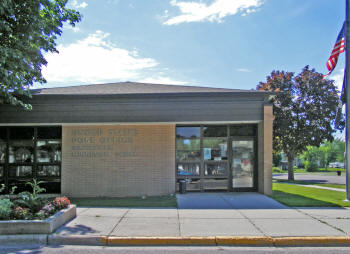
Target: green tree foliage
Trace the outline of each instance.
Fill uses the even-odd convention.
[[[41,73],[42,66],[48,64],[43,55],[44,52],[57,52],[55,39],[62,34],[63,23],[67,22],[73,26],[82,19],[79,12],[68,8],[66,6],[68,0],[32,0],[28,1],[20,0],[0,0],[0,103],[7,103],[24,106],[25,108],[30,109],[30,105],[23,102],[22,98],[31,97],[29,89],[35,82],[44,83],[46,82]]]
[[[323,79],[323,75],[306,66],[301,73],[295,76],[293,72],[274,71],[267,78],[267,82],[261,82],[257,85],[257,89],[276,92],[272,99],[274,115],[274,151],[283,151],[287,154],[288,160],[288,179],[294,180],[293,162],[296,155],[305,151],[308,146],[319,146],[324,140],[333,141],[333,135],[337,129],[343,129],[344,123],[343,118],[340,125],[335,126],[336,112],[340,101],[337,90],[332,80]]]
[[[337,139],[332,142],[327,141],[320,145],[320,147],[308,146],[305,152],[301,156],[305,165],[305,166],[308,171],[312,171],[313,167],[308,170],[310,166],[316,165],[322,168],[327,168],[331,162],[344,162],[345,160],[344,156],[345,148],[345,142],[339,139]]]

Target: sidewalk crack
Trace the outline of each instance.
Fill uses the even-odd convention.
[[[179,236],[181,237],[182,236],[181,231],[181,223],[179,213],[179,209],[177,209],[178,224]]]
[[[234,209],[246,219],[261,233],[265,236],[270,237],[266,234],[265,233],[265,232],[258,227],[253,221],[238,209],[235,208],[231,203],[227,201],[224,197],[220,196],[222,200],[223,199],[232,209]]]
[[[107,235],[108,236],[112,235],[111,234],[116,228],[125,217],[126,215],[130,210],[130,208],[128,208],[128,209],[121,217],[116,224],[112,229]]]
[[[346,234],[346,232],[342,230],[342,229],[332,225],[328,223],[327,222],[320,219],[311,215],[296,208],[293,208],[297,211],[305,215],[310,217],[315,220],[319,221],[319,222],[324,224],[343,233]]]

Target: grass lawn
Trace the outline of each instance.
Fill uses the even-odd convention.
[[[294,173],[306,173],[310,174],[315,173],[334,173],[338,171],[341,171],[343,175],[345,171],[344,168],[318,168],[317,171],[309,172],[307,170],[300,168],[295,168],[294,171]],[[288,173],[288,171],[286,170],[281,170],[281,169],[277,167],[273,167],[273,173]]]
[[[324,207],[328,206],[337,207],[350,207],[350,202],[344,201],[346,197],[345,192],[341,192],[328,190],[305,187],[288,184],[278,183],[273,183],[273,192],[272,197],[278,201],[288,206],[297,207]]]
[[[72,204],[76,204],[77,206],[106,207],[177,207],[176,195],[171,196],[169,195],[167,196],[162,196],[146,197],[144,200],[140,197],[116,198],[70,198]]]
[[[346,189],[346,185],[340,184],[331,184],[317,183],[308,181],[294,180],[285,180],[279,179],[274,181],[277,183],[291,183],[295,184],[310,185],[315,185],[325,187],[337,188],[342,189]]]

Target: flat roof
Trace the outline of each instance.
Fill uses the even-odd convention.
[[[205,87],[195,86],[173,85],[161,84],[143,83],[133,82],[119,82],[117,83],[96,84],[88,85],[84,85],[64,87],[49,88],[37,89],[32,90],[33,95],[121,95],[144,94],[173,94],[196,93],[262,93],[267,93],[266,91],[248,90],[235,89],[219,88]]]

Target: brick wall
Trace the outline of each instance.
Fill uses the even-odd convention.
[[[92,126],[85,125],[83,126],[62,126],[62,194],[72,197],[86,197],[103,196],[114,197],[152,195],[163,195],[175,192],[175,125],[114,125]]]

